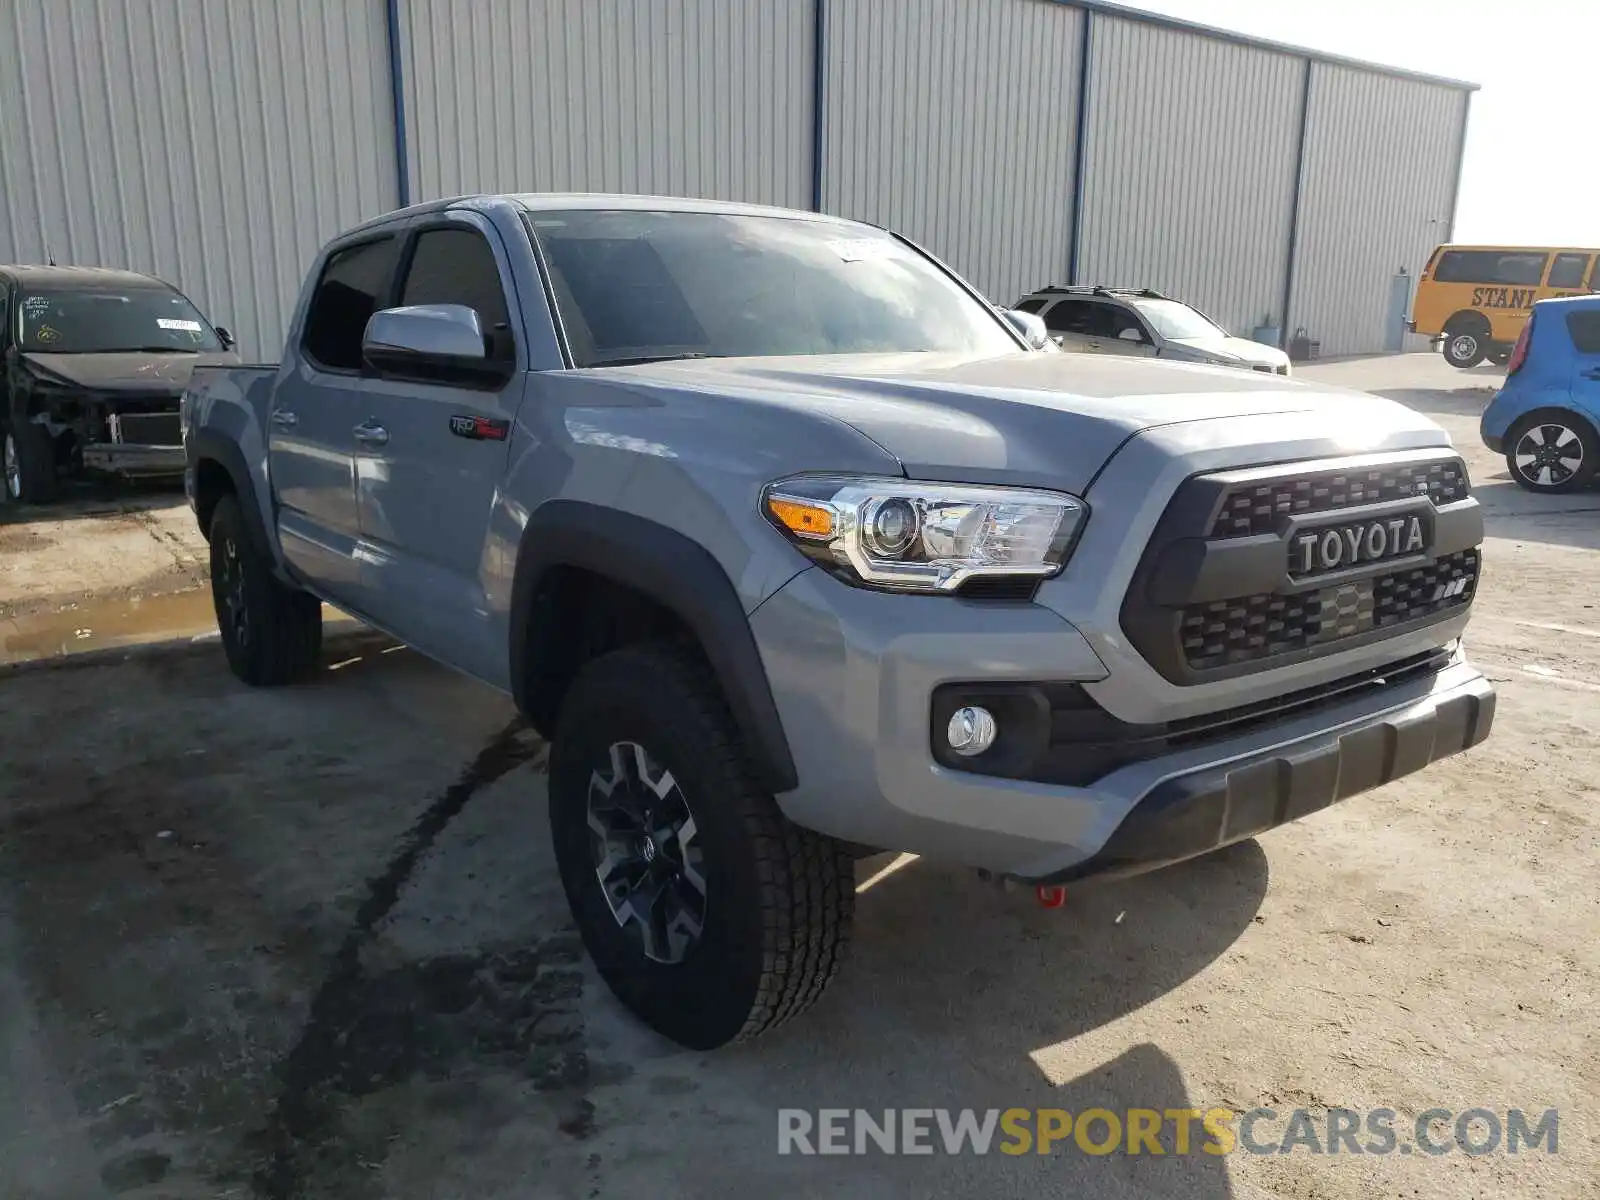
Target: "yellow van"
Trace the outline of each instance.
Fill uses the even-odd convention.
[[[1442,341],[1443,356],[1453,367],[1470,368],[1487,358],[1498,364],[1506,361],[1537,300],[1600,291],[1600,249],[1441,245],[1436,249],[1418,282],[1409,329]]]

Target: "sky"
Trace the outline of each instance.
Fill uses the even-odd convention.
[[[1596,110],[1600,108],[1600,5],[1594,0],[1124,0],[1132,7],[1314,49],[1481,84],[1472,99],[1454,238],[1458,242],[1600,247],[1600,143],[1594,136]]]

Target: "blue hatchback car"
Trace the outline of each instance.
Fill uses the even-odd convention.
[[[1543,493],[1567,492],[1590,485],[1600,467],[1600,327],[1600,295],[1548,299],[1536,303],[1508,362],[1506,383],[1482,413],[1480,435],[1487,448],[1505,455],[1512,478],[1527,490]]]

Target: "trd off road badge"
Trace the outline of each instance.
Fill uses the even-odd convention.
[[[486,440],[501,441],[507,438],[509,431],[509,421],[473,415],[455,414],[450,416],[449,423],[451,434],[471,440]]]

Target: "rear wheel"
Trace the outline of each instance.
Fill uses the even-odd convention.
[[[693,655],[657,641],[617,650],[586,665],[563,701],[551,752],[549,797],[553,843],[569,905],[598,971],[624,1004],[658,1032],[690,1048],[703,1050],[755,1036],[806,1010],[831,982],[846,949],[854,900],[852,861],[842,843],[791,824],[755,782],[717,685]]]
[[[222,643],[231,669],[240,680],[253,686],[275,686],[294,682],[307,676],[319,661],[322,631],[321,606],[316,597],[281,584],[272,574],[271,565],[254,546],[236,499],[230,495],[218,501],[209,529],[212,594]]]
[[[1481,330],[1474,328],[1465,328],[1446,333],[1442,352],[1445,359],[1450,365],[1462,369],[1474,367],[1484,360],[1487,353],[1487,338]]]
[[[1526,416],[1512,428],[1506,440],[1506,460],[1513,479],[1525,489],[1540,493],[1564,493],[1584,487],[1593,479],[1600,464],[1600,440],[1588,423],[1573,415],[1556,411],[1547,411]]]
[[[6,499],[11,503],[46,504],[56,497],[58,486],[54,441],[45,426],[30,422],[20,422],[6,429],[3,442],[4,485]]]

